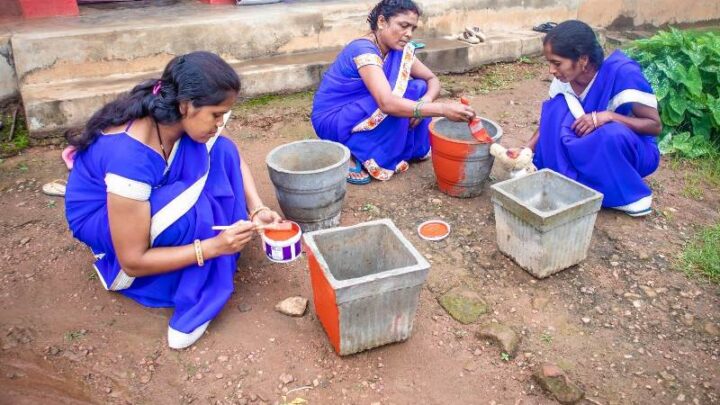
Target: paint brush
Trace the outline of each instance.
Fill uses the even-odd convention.
[[[473,137],[479,142],[488,144],[493,143],[493,139],[489,135],[482,122],[481,118],[476,116],[468,123],[470,131]],[[461,96],[460,100],[462,104],[469,106],[471,102],[466,98]]]

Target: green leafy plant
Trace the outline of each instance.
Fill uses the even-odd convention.
[[[720,148],[720,35],[714,32],[683,31],[672,28],[668,31],[663,31],[650,38],[636,41],[626,50],[629,56],[636,60],[642,67],[647,78],[653,87],[659,102],[660,113],[664,127],[661,137],[660,147],[663,153],[676,153],[689,158],[708,156]]]
[[[548,344],[552,343],[553,339],[553,337],[550,333],[546,331],[540,337],[541,341],[542,341],[547,344]]]
[[[500,355],[501,360],[505,362],[506,362],[510,361],[511,357],[508,353],[504,352],[503,351]]]

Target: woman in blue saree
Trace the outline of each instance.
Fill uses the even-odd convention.
[[[594,33],[588,25],[579,21],[565,21],[549,32],[544,40],[544,54],[555,77],[550,87],[550,99],[543,104],[539,128],[528,144],[535,152],[534,163],[539,168],[549,168],[603,193],[603,207],[616,209],[633,216],[643,216],[651,213],[652,192],[642,179],[653,173],[659,165],[659,151],[655,140],[662,128],[653,91],[637,63],[618,50],[606,59]]]
[[[106,105],[94,114],[81,134],[68,139],[78,150],[68,182],[66,194],[66,216],[73,235],[91,249],[96,259],[94,266],[104,287],[122,294],[148,307],[174,307],[168,330],[168,345],[177,349],[188,347],[201,337],[211,320],[219,313],[233,291],[233,278],[239,253],[252,237],[255,225],[279,221],[279,216],[262,204],[249,169],[230,140],[220,135],[240,87],[239,78],[232,68],[218,56],[207,52],[194,52],[173,59],[166,67],[160,79],[145,82]],[[212,231],[212,225],[236,225],[220,233]]]
[[[351,42],[343,49],[324,76],[315,96],[311,118],[314,129],[320,138],[341,143],[349,148],[354,158],[347,177],[348,182],[355,184],[368,184],[371,176],[378,180],[389,180],[394,173],[408,170],[408,162],[429,157],[430,148],[428,128],[431,117],[442,116],[455,121],[469,121],[475,114],[472,108],[459,104],[435,103],[440,91],[440,80],[420,61],[415,58],[416,45],[411,40],[421,12],[418,6],[411,0],[383,0],[374,7],[368,18],[371,30],[367,35]]]

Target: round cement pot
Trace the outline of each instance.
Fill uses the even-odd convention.
[[[305,140],[282,145],[272,150],[266,159],[269,174],[275,188],[278,201],[285,217],[299,224],[304,233],[339,225],[342,203],[346,193],[346,177],[348,170],[347,164],[351,155],[349,149],[342,144],[321,140]]]
[[[474,197],[481,194],[485,182],[489,176],[494,161],[494,157],[490,153],[490,144],[479,143],[472,135],[466,122],[453,122],[443,118],[431,123],[429,128],[431,137],[432,157],[433,166],[439,189],[443,192],[453,197],[466,198]],[[498,142],[502,136],[502,130],[498,124],[485,118],[481,118],[485,128],[494,141]]]

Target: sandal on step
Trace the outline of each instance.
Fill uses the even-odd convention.
[[[464,31],[464,32],[458,35],[457,39],[472,45],[478,44],[481,42],[480,39],[473,34],[469,33],[468,31]]]
[[[543,33],[547,33],[554,29],[558,24],[554,22],[546,22],[533,27],[534,31]]]
[[[485,33],[481,31],[479,27],[475,26],[467,26],[469,27],[465,27],[465,32],[472,36],[476,37],[480,42],[486,42],[487,37],[486,37]]]
[[[49,196],[63,197],[65,196],[67,181],[60,179],[56,179],[51,182],[47,183],[42,186],[42,192]]]
[[[361,163],[357,160],[355,166],[348,169],[348,173],[346,179],[348,183],[356,185],[364,185],[369,184],[371,180],[370,176],[362,167]]]

